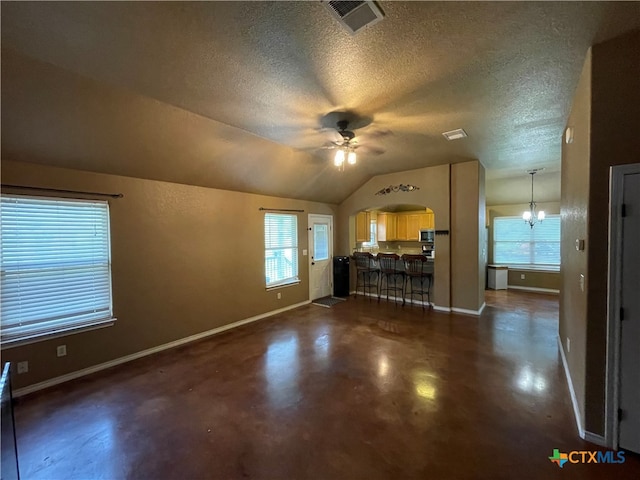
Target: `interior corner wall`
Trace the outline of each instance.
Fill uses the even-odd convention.
[[[486,219],[486,207],[485,176],[485,170],[482,164],[478,163],[478,180],[479,184],[478,207],[478,243],[479,247],[478,264],[478,303],[481,307],[485,302],[485,293],[487,276],[488,250],[488,231]]]
[[[451,202],[451,302],[452,308],[477,312],[481,308],[484,301],[484,280],[480,280],[484,275],[484,271],[480,272],[480,240],[481,236],[480,223],[484,226],[485,221],[484,216],[485,207],[484,202],[480,203],[480,179],[483,174],[483,166],[477,161],[452,164],[450,176]]]
[[[591,49],[587,54],[575,93],[567,125],[574,129],[574,141],[570,144],[562,143],[561,190],[561,278],[559,324],[559,336],[566,359],[572,385],[577,400],[580,418],[580,425],[584,425],[585,398],[587,307],[587,294],[580,289],[580,275],[587,275],[587,251],[591,248],[589,242],[585,242],[585,251],[575,251],[575,239],[587,239],[588,202],[589,190],[589,168],[591,125]]]
[[[585,429],[590,432],[604,436],[606,363],[607,315],[608,290],[607,285],[608,259],[609,179],[611,166],[639,162],[638,153],[640,149],[640,54],[640,29],[594,46],[592,52],[591,131],[588,216],[588,236],[590,247],[588,251],[588,279],[585,411]]]
[[[1,350],[3,361],[29,361],[29,373],[13,376],[14,388],[21,388],[149,349],[242,320],[305,302],[309,299],[308,266],[307,257],[300,255],[299,271],[300,283],[273,291],[266,291],[264,272],[264,214],[258,207],[304,209],[298,216],[298,250],[306,249],[308,240],[308,213],[336,214],[336,206],[320,203],[281,198],[43,166],[2,159],[3,183],[72,190],[124,193],[124,198],[110,200],[113,307],[117,321],[114,326]],[[56,358],[56,345],[67,344],[67,357]],[[277,300],[278,291],[283,297]]]

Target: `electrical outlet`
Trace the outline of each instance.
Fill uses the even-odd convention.
[[[567,349],[567,353],[570,353],[570,338],[567,337],[566,341]]]
[[[521,280],[524,280],[525,278],[525,274],[521,274],[520,277]]]
[[[67,355],[66,345],[61,345],[57,346],[57,357],[62,357]]]
[[[277,299],[280,300],[281,298],[281,294],[279,291],[277,294]]]
[[[28,362],[29,361],[21,361],[23,362],[18,362],[17,367],[17,373],[20,374],[26,373],[29,371]]]

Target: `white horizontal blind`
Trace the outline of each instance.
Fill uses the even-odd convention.
[[[1,235],[0,247],[1,269],[1,338],[3,343],[54,333],[97,323],[112,317],[109,218],[108,202],[3,195],[1,202]]]
[[[560,215],[547,215],[544,221],[535,224],[533,228],[520,217],[495,217],[494,222],[493,238],[494,244],[494,264],[550,266],[556,267],[560,265]]]
[[[291,283],[298,281],[298,248],[297,215],[265,213],[265,274],[267,287]]]

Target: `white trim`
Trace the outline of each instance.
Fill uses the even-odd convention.
[[[302,302],[251,317],[206,331],[148,349],[128,355],[103,363],[79,370],[18,389],[13,391],[13,397],[19,397],[78,378],[156,353],[192,342],[250,323],[305,305],[310,303],[310,299]]]
[[[333,278],[333,260],[334,238],[333,215],[309,213],[307,218],[308,246],[307,258],[308,270],[309,298],[313,298],[313,291],[314,285],[312,284],[311,269],[313,261],[312,259],[315,246],[315,240],[312,230],[312,217],[317,217],[320,221],[325,220],[328,222],[329,228],[329,244],[328,259],[330,272],[329,279],[329,295],[333,295],[334,291]]]
[[[468,314],[466,315],[480,316],[486,305],[486,304],[487,303],[483,302],[482,306],[477,310],[464,309],[456,307],[451,307],[451,311],[457,313]]]
[[[561,290],[557,289],[551,289],[534,287],[518,286],[512,285],[508,285],[508,289],[536,292],[548,293],[559,294]]]
[[[605,437],[586,431],[584,433],[584,440],[603,447],[607,447],[607,443],[606,442]]]
[[[579,435],[581,438],[585,439],[585,432],[583,428],[582,423],[580,411],[576,395],[573,386],[567,360],[565,355],[560,336],[557,336],[558,348],[559,348],[563,365],[572,403],[577,427]]]
[[[617,413],[620,403],[619,385],[620,381],[620,330],[621,326],[620,315],[622,284],[622,245],[623,237],[621,215],[621,207],[623,203],[624,187],[624,176],[628,174],[635,174],[640,173],[640,163],[610,166],[609,190],[610,194],[609,203],[609,227],[608,238],[609,248],[608,257],[607,314],[607,328],[605,376],[605,434],[606,446],[613,449],[618,449],[619,423]]]
[[[449,307],[440,306],[433,304],[433,310],[442,312],[451,313],[451,308]]]

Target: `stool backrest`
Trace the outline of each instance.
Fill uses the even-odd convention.
[[[417,276],[421,276],[426,275],[429,273],[427,269],[427,260],[425,256],[421,255],[406,254],[402,256],[405,267],[405,271],[408,275]]]
[[[401,258],[396,254],[392,254],[378,253],[378,261],[380,265],[381,272],[393,272],[398,270],[397,261]]]
[[[368,269],[372,268],[372,264],[373,256],[370,252],[353,252],[353,256],[356,262],[356,269]]]

